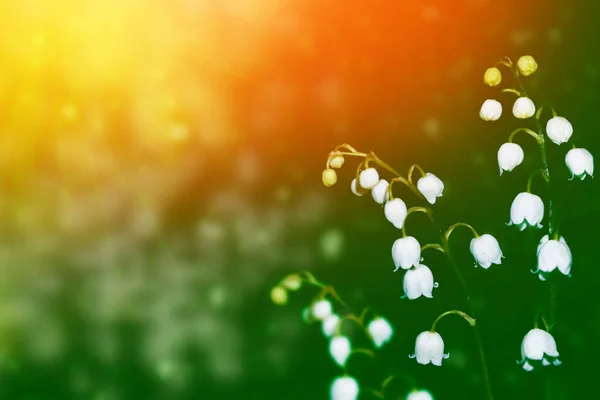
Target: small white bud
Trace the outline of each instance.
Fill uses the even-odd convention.
[[[359,177],[359,185],[363,188],[367,189],[371,189],[377,184],[379,180],[379,176],[378,172],[375,168],[371,167],[360,172]]]
[[[318,300],[312,307],[312,314],[315,319],[320,320],[324,320],[332,314],[332,307],[331,303],[327,300]]]
[[[511,172],[514,168],[522,163],[524,159],[524,152],[522,148],[518,144],[514,143],[505,143],[499,147],[497,157],[500,171],[500,175],[502,175],[503,171]]]
[[[522,192],[516,196],[512,203],[510,211],[510,222],[506,225],[515,225],[522,231],[528,227],[535,227],[540,228],[542,227],[541,222],[543,220],[544,212],[544,204],[541,198],[537,195],[526,192]]]
[[[435,204],[437,197],[442,197],[442,193],[444,188],[444,184],[438,177],[431,173],[426,173],[426,175],[418,180],[417,185],[418,190],[419,190],[430,204]]]
[[[347,359],[351,352],[351,344],[347,337],[343,336],[335,336],[330,342],[329,350],[332,357],[333,357],[337,364],[343,367]]]
[[[405,203],[399,198],[395,198],[392,200],[385,203],[384,210],[384,214],[387,220],[393,224],[397,229],[401,229],[407,216],[407,208]]]
[[[584,180],[588,175],[593,177],[594,169],[594,159],[592,154],[588,150],[581,148],[575,148],[568,151],[565,157],[565,162],[569,170],[572,174],[571,180],[576,177]]]
[[[351,189],[352,193],[359,197],[363,195],[364,194],[362,191],[361,192],[357,186],[357,182],[356,178],[354,178],[351,183]],[[361,187],[360,189],[362,189]]]
[[[496,238],[489,234],[484,234],[479,237],[471,239],[470,250],[476,262],[476,266],[478,264],[485,269],[489,268],[493,262],[493,264],[501,264],[501,260],[503,255],[498,242]]]
[[[342,376],[344,377],[339,377],[334,380],[331,387],[331,400],[357,400],[359,393],[359,386],[357,382],[354,378],[347,376]]]
[[[377,348],[381,348],[385,343],[389,342],[393,334],[393,329],[387,320],[381,317],[377,317],[368,324],[367,329],[370,335],[373,340],[374,344]]]
[[[483,102],[479,114],[481,119],[485,121],[495,121],[499,119],[502,113],[502,107],[501,103],[496,100],[488,99]]]
[[[372,188],[371,193],[374,200],[376,202],[379,204],[383,204],[389,199],[389,195],[388,191],[389,183],[384,179],[380,179],[378,183]]]
[[[529,331],[525,336],[521,345],[522,360],[518,362],[523,365],[523,369],[526,371],[532,371],[536,365],[539,366],[548,366],[552,365],[557,366],[561,364],[555,340],[551,334],[541,329],[536,328]]]
[[[552,118],[547,122],[546,127],[546,132],[551,141],[558,145],[568,142],[571,137],[573,133],[573,127],[571,123],[564,117],[557,116]]]
[[[442,359],[447,359],[450,354],[444,354],[444,343],[442,337],[436,332],[425,331],[416,336],[415,353],[408,357],[415,358],[419,364],[426,365],[430,363],[437,366],[442,366]]]
[[[418,266],[421,259],[421,246],[417,239],[411,236],[397,239],[392,246],[392,257],[396,268],[394,272],[398,270],[400,267],[407,270],[414,266]]]
[[[403,280],[403,288],[407,299],[413,300],[423,296],[429,298],[433,298],[432,292],[434,288],[438,288],[438,283],[434,281],[433,275],[430,269],[424,265],[419,265],[406,271]]]
[[[406,400],[433,400],[433,398],[431,394],[427,391],[423,390],[414,390],[407,396]]]
[[[330,337],[334,335],[336,333],[340,319],[338,315],[334,314],[331,314],[331,315],[324,319],[322,323],[322,330],[324,334],[326,337]]]
[[[513,106],[513,114],[516,118],[521,119],[526,119],[532,117],[535,113],[536,109],[534,104],[532,100],[526,97],[519,97],[515,102]]]

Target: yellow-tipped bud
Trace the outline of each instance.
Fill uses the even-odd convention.
[[[517,63],[518,71],[519,69],[520,74],[524,76],[528,76],[532,74],[537,70],[538,66],[537,62],[533,57],[529,55],[524,56],[520,57]]]
[[[334,185],[337,181],[337,176],[336,171],[330,168],[328,168],[323,171],[322,176],[322,180],[323,184],[327,187],[330,187]]]
[[[341,168],[343,165],[345,160],[343,156],[344,155],[336,155],[330,160],[329,164],[331,168]]]
[[[301,288],[302,284],[302,278],[297,274],[293,274],[286,277],[285,277],[282,283],[282,284],[286,289],[290,290],[295,291]]]
[[[288,300],[288,296],[287,292],[283,287],[279,286],[275,286],[271,291],[271,299],[275,305],[284,305],[286,304]]]
[[[494,67],[487,69],[484,74],[484,83],[489,86],[496,86],[501,83],[502,77],[501,72],[498,68]]]

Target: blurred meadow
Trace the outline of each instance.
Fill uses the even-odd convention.
[[[414,349],[414,337],[444,310],[465,307],[461,291],[442,256],[432,255],[438,287],[433,300],[402,301],[402,275],[393,273],[390,247],[398,234],[371,199],[352,196],[349,187],[357,160],[347,160],[333,189],[320,184],[327,153],[344,141],[365,152],[372,151],[403,172],[415,162],[442,178],[446,187],[436,212],[446,226],[460,219],[498,237],[506,257],[503,265],[486,271],[472,268],[467,235],[457,234],[453,245],[472,290],[497,399],[598,397],[588,377],[600,355],[596,257],[600,203],[597,180],[567,182],[563,147],[551,147],[561,226],[574,255],[573,277],[561,283],[554,334],[563,360],[562,367],[526,373],[517,365],[522,335],[530,329],[536,310],[548,302],[547,288],[532,275],[539,232],[519,232],[506,226],[512,197],[523,188],[537,160],[534,156],[513,173],[498,177],[497,149],[517,123],[509,117],[491,125],[478,119],[479,106],[487,97],[499,97],[508,112],[512,98],[483,85],[483,71],[503,56],[534,55],[540,69],[525,81],[535,102],[547,100],[574,124],[576,143],[599,155],[600,54],[598,50],[600,5],[595,1],[410,0],[357,2],[262,0],[125,0],[85,1],[0,0],[0,399],[176,400],[181,399],[327,399],[330,382],[340,371],[331,360],[320,327],[304,324],[300,313],[316,293],[308,289],[292,294],[288,305],[279,307],[271,303],[268,291],[286,274],[308,270],[334,287],[357,310],[367,305],[388,318],[396,331],[381,365],[357,357],[356,374],[374,387],[389,370],[410,375],[438,399],[483,398],[480,368],[468,325],[456,319],[440,323],[450,356],[443,368],[418,365],[407,357]],[[432,234],[426,219],[415,218],[410,228],[420,235]],[[525,152],[536,152],[533,141],[522,141]],[[397,398],[407,391],[398,384]]]

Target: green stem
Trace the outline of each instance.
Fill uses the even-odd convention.
[[[451,315],[458,315],[460,316],[468,322],[472,327],[476,327],[476,320],[467,314],[459,310],[450,310],[452,311],[447,311],[438,316],[434,322],[433,323],[430,332],[435,332],[435,329],[437,324],[440,320],[446,316]]]

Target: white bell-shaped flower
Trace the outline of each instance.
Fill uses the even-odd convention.
[[[325,336],[329,337],[333,336],[336,332],[340,321],[340,317],[339,316],[335,314],[331,314],[326,318],[322,321],[322,330]]]
[[[357,400],[359,393],[359,386],[357,382],[353,377],[347,376],[342,376],[335,379],[332,384],[330,393],[331,397],[331,400]]]
[[[376,317],[368,324],[367,329],[374,343],[375,347],[380,348],[386,343],[390,340],[393,334],[393,329],[389,322],[385,319],[381,317]]]
[[[522,231],[528,227],[535,227],[540,228],[542,227],[541,222],[544,216],[544,204],[541,198],[537,195],[526,192],[522,192],[516,196],[512,203],[510,211],[510,222],[506,225],[515,225]]]
[[[552,118],[547,122],[546,127],[546,132],[551,141],[558,145],[568,142],[573,133],[573,127],[571,123],[564,117],[557,116]]]
[[[528,332],[523,339],[521,347],[522,360],[517,363],[522,364],[524,370],[528,371],[532,371],[535,366],[548,366],[553,365],[557,366],[561,364],[555,340],[551,334],[541,329],[534,328]]]
[[[422,296],[429,298],[433,297],[432,293],[433,289],[439,287],[438,283],[434,281],[433,275],[430,269],[426,266],[421,264],[406,271],[403,280],[403,288],[405,293],[405,297],[412,301]]]
[[[511,172],[514,168],[522,163],[524,159],[524,152],[522,148],[518,144],[514,143],[505,143],[499,147],[497,156],[500,173],[501,176],[504,170],[505,171]]]
[[[363,189],[358,186],[357,185],[357,181],[355,177],[351,182],[351,190],[353,194],[360,197],[361,195],[362,197],[364,193],[364,189]]]
[[[389,198],[389,194],[388,190],[389,186],[389,182],[384,179],[380,179],[378,183],[372,188],[371,193],[374,200],[376,202],[379,204],[385,203]]]
[[[414,266],[418,266],[421,260],[421,246],[417,239],[411,236],[400,238],[395,241],[392,247],[392,257],[396,268],[394,272],[398,270],[400,267],[407,270]]]
[[[450,354],[444,354],[444,343],[442,337],[436,332],[425,331],[416,336],[415,353],[409,356],[411,358],[415,358],[419,364],[426,365],[430,363],[437,366],[442,366],[442,360],[448,358]]]
[[[476,262],[476,266],[478,264],[485,269],[489,268],[493,264],[501,264],[501,259],[504,257],[497,240],[495,237],[489,234],[484,234],[476,238],[473,238],[470,243],[470,250]]]
[[[332,307],[331,303],[327,300],[323,299],[318,301],[313,304],[312,309],[312,314],[315,319],[320,320],[324,320],[332,314]]]
[[[527,97],[519,97],[515,102],[513,106],[513,114],[516,118],[521,119],[526,119],[531,117],[536,113],[536,108],[532,100]]]
[[[412,390],[414,391],[410,392],[406,398],[406,400],[434,400],[433,397],[428,391],[424,390]]]
[[[359,185],[363,188],[368,189],[372,189],[379,181],[379,176],[378,172],[375,168],[371,167],[360,172],[359,177]]]
[[[537,273],[540,280],[545,281],[548,275],[556,269],[557,269],[564,275],[570,276],[570,274],[572,263],[572,254],[565,240],[562,236],[558,240],[550,239],[548,235],[545,235],[541,240],[538,246],[537,253],[538,262],[536,271],[532,271],[533,273]]]
[[[385,203],[384,209],[384,214],[387,220],[393,224],[396,228],[401,229],[407,216],[407,208],[405,203],[399,198],[395,198]]]
[[[571,180],[576,177],[582,180],[588,175],[593,177],[594,169],[594,159],[592,154],[588,150],[581,148],[575,148],[568,151],[565,157],[565,162],[569,170],[572,174]]]
[[[331,355],[338,365],[344,367],[345,363],[351,352],[351,344],[348,338],[344,336],[336,336],[330,341],[329,350]]]
[[[431,173],[426,173],[426,175],[418,180],[417,184],[417,188],[423,195],[430,204],[435,204],[437,197],[442,197],[442,193],[444,188],[444,184],[438,177]]]
[[[495,121],[499,119],[502,113],[502,107],[501,103],[496,100],[488,99],[483,102],[479,114],[481,119],[485,121]]]

